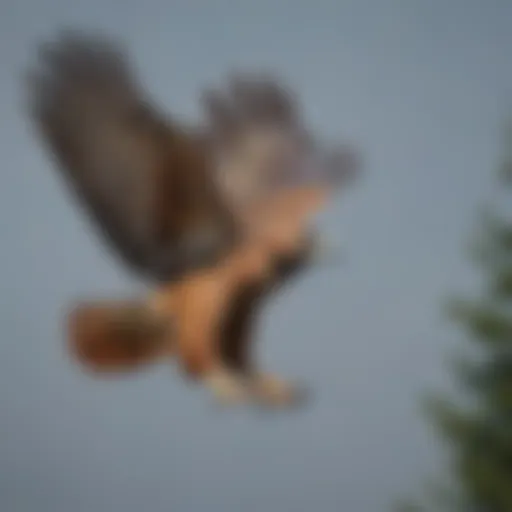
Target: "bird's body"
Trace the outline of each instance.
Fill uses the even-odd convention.
[[[100,373],[131,370],[159,360],[179,357],[187,374],[196,377],[215,375],[228,369],[239,375],[253,370],[254,364],[251,342],[254,324],[261,307],[266,303],[268,297],[309,266],[313,244],[308,238],[292,249],[279,253],[256,241],[243,242],[215,265],[190,272],[183,278],[159,287],[143,301],[126,302],[84,303],[70,317],[69,331],[72,348],[79,360],[92,370]],[[282,397],[273,389],[274,400],[286,400],[293,391],[287,387],[280,390]],[[92,325],[101,328],[105,334],[101,337],[96,330],[91,337],[89,330]],[[135,343],[126,342],[130,334],[138,339]],[[223,387],[216,392],[222,394],[228,391]]]
[[[32,115],[45,142],[56,158],[58,168],[111,247],[127,266],[154,284],[148,296],[138,301],[84,302],[76,306],[68,316],[68,340],[72,353],[89,368],[99,372],[126,371],[163,358],[176,357],[188,375],[209,385],[220,398],[236,399],[257,397],[266,403],[292,403],[296,397],[295,387],[259,371],[250,353],[250,342],[255,316],[269,295],[308,266],[316,238],[310,234],[309,220],[330,197],[342,174],[352,170],[354,163],[347,152],[329,156],[314,148],[287,93],[272,81],[234,80],[226,94],[212,93],[206,100],[207,124],[195,131],[165,117],[149,104],[145,94],[137,87],[122,52],[106,39],[69,34],[41,50],[41,65],[32,78]]]

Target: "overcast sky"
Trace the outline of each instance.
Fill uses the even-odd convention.
[[[512,2],[505,0],[310,0],[182,0],[86,0],[3,0],[0,9],[0,151],[2,163],[0,194],[1,285],[3,297],[0,310],[0,507],[3,512],[262,512],[381,512],[399,494],[414,491],[440,464],[440,451],[418,411],[418,398],[424,390],[446,385],[446,355],[461,336],[441,319],[440,301],[452,292],[471,287],[473,273],[463,251],[479,205],[489,194],[497,151],[499,122],[512,99]],[[314,390],[315,400],[302,412],[265,417],[247,411],[218,413],[203,390],[187,386],[173,367],[160,366],[136,377],[104,382],[89,379],[69,362],[63,349],[61,314],[69,300],[82,296],[116,296],[137,286],[105,250],[70,200],[29,128],[21,109],[21,73],[33,56],[34,44],[63,26],[102,28],[127,41],[145,84],[162,107],[183,116],[197,117],[197,93],[205,84],[218,81],[232,67],[275,69],[298,91],[312,125],[326,137],[353,140],[365,151],[365,176],[330,208],[321,224],[344,248],[347,260],[343,267],[312,271],[269,307],[260,330],[259,351],[268,368],[305,380]]]

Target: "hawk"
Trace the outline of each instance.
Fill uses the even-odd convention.
[[[67,31],[40,45],[28,82],[29,113],[40,139],[52,155],[55,167],[104,242],[123,265],[150,285],[146,297],[118,300],[84,300],[72,305],[66,315],[68,350],[83,367],[97,374],[132,371],[164,359],[175,359],[188,377],[205,385],[221,402],[253,401],[264,405],[283,406],[298,403],[303,394],[298,386],[258,368],[251,351],[255,320],[268,296],[309,267],[320,242],[312,220],[358,167],[358,154],[348,146],[324,147],[308,130],[293,95],[277,78],[255,73],[232,74],[221,87],[206,90],[201,99],[203,122],[193,125],[159,110],[138,81],[122,44],[101,34]]]

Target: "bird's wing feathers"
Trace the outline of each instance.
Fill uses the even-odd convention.
[[[359,162],[354,150],[347,147],[325,148],[318,143],[304,124],[298,104],[291,92],[275,78],[247,74],[233,76],[224,89],[211,90],[203,96],[207,117],[219,157],[218,171],[225,198],[241,217],[254,207],[269,211],[276,202],[289,202],[289,196],[298,193],[301,198],[305,197],[304,191],[309,190],[313,195],[322,192],[327,196],[338,188],[358,167]]]
[[[69,34],[41,48],[39,66],[30,77],[31,112],[45,141],[55,156],[59,168],[86,208],[128,265],[152,278],[167,279],[180,275],[188,268],[214,260],[217,253],[226,246],[231,227],[230,217],[217,194],[199,136],[184,131],[181,126],[166,119],[149,103],[132,76],[122,51],[105,38]]]
[[[206,128],[204,132],[188,130],[178,123],[164,116],[153,106],[135,80],[122,48],[102,36],[69,33],[40,48],[40,61],[30,80],[31,112],[43,138],[55,157],[58,167],[104,234],[127,264],[147,277],[165,281],[182,276],[189,270],[215,263],[220,255],[230,249],[236,236],[245,233],[250,225],[272,225],[295,216],[296,207],[275,208],[276,200],[288,206],[290,196],[300,195],[302,217],[297,228],[305,229],[306,219],[316,208],[316,190],[326,192],[355,166],[350,153],[338,153],[336,162],[332,154],[318,149],[303,126],[296,103],[289,92],[274,79],[248,75],[234,77],[223,92],[214,91],[206,96]],[[264,212],[254,217],[253,211]]]

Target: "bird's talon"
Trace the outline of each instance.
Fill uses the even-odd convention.
[[[301,386],[296,385],[272,375],[263,375],[255,378],[252,385],[253,395],[260,404],[272,407],[286,407],[302,405],[305,401],[308,394],[306,389]]]

